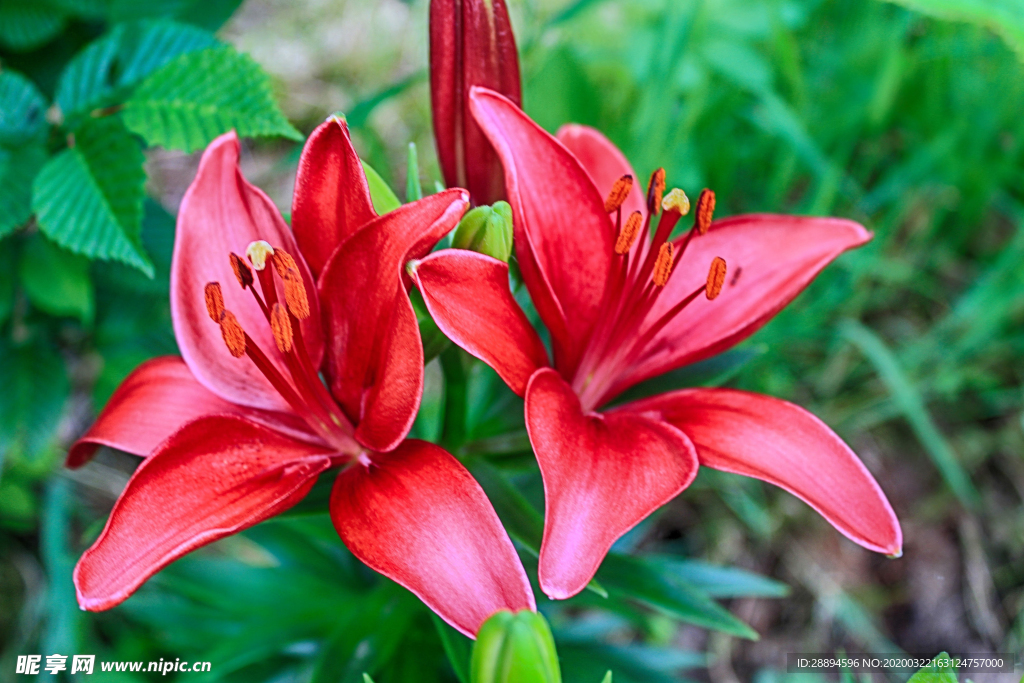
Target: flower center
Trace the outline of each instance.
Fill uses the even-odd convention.
[[[311,361],[302,333],[301,321],[309,317],[311,312],[308,297],[301,273],[293,257],[282,249],[273,247],[265,241],[255,241],[246,250],[247,261],[232,251],[229,259],[238,284],[252,294],[271,329],[275,344],[287,370],[286,376],[242,327],[234,314],[225,308],[221,286],[217,281],[205,284],[204,293],[208,314],[220,327],[225,344],[233,357],[247,356],[297,414],[325,441],[342,453],[355,456],[362,451],[353,438],[353,427],[326,389]],[[283,302],[278,299],[277,281],[284,292]],[[255,286],[258,279],[259,292]]]
[[[687,306],[703,294],[710,300],[716,298],[722,289],[726,272],[725,260],[716,256],[710,264],[706,283],[684,297],[654,321],[644,324],[647,317],[668,285],[692,238],[708,233],[715,206],[715,194],[709,189],[702,190],[696,205],[694,225],[678,243],[668,241],[681,218],[690,212],[690,201],[682,190],[674,189],[665,195],[665,169],[658,169],[652,175],[647,188],[647,218],[637,211],[630,214],[623,224],[621,208],[632,186],[632,176],[624,176],[615,183],[605,203],[606,210],[615,216],[616,237],[613,257],[597,322],[575,373],[572,384],[586,409],[595,408],[612,398],[616,381],[627,368],[641,357],[649,343]],[[656,217],[657,224],[652,241],[636,237],[650,234],[652,222]]]

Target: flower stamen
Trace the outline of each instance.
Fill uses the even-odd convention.
[[[674,248],[672,243],[666,242],[660,246],[658,255],[654,265],[652,278],[653,282],[656,287],[664,287],[667,283],[672,272],[674,261]]]
[[[252,286],[254,280],[252,272],[241,257],[231,251],[230,256],[231,265],[235,276],[241,287],[244,289]]]
[[[706,234],[710,227],[713,217],[716,201],[715,193],[711,190],[706,188],[702,190],[697,202],[695,220],[694,226],[700,235]]]
[[[204,291],[204,295],[206,307],[210,318],[215,322],[220,323],[224,316],[225,312],[224,302],[222,292],[219,283],[213,282],[205,284]]]
[[[648,213],[651,215],[656,215],[660,212],[663,198],[664,191],[666,187],[664,168],[658,168],[652,174],[649,183],[647,193],[647,201]]]
[[[625,201],[632,189],[633,179],[632,175],[626,174],[617,179],[604,203],[605,213],[611,213],[619,209]]]
[[[291,351],[293,346],[293,333],[289,315],[279,303],[275,303],[272,309],[270,319],[271,326],[275,343],[281,353],[287,353]]]
[[[725,260],[720,257],[715,257],[713,260],[709,270],[705,289],[708,300],[713,300],[720,294],[725,280],[727,268]]]
[[[635,242],[640,230],[643,220],[640,211],[634,211],[628,217],[625,224],[619,234],[614,247],[615,254],[623,255],[629,252]]]
[[[274,250],[272,246],[267,242],[263,240],[257,240],[248,245],[246,251],[246,255],[256,271],[261,271],[265,270],[267,258],[273,256]]]
[[[687,215],[691,206],[690,201],[684,191],[678,188],[674,188],[665,196],[662,202],[662,208],[667,212],[676,212],[681,216]]]
[[[301,320],[310,317],[310,306],[301,273],[295,261],[287,252],[279,248],[272,254],[272,262],[284,286],[285,302],[288,309],[295,317]]]
[[[247,336],[234,314],[229,311],[222,309],[222,314],[219,322],[223,339],[229,351],[233,357],[238,358],[245,355],[247,348]]]

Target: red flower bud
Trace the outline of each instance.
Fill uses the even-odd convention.
[[[430,7],[430,53],[432,113],[440,166],[447,186],[468,188],[475,205],[491,204],[505,198],[504,182],[501,164],[490,144],[470,114],[468,98],[471,86],[482,86],[499,92],[517,104],[521,104],[521,87],[519,67],[513,32],[504,0],[432,0]]]

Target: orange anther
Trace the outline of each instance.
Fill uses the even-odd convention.
[[[297,264],[293,257],[281,248],[275,250],[272,256],[272,262],[283,283],[285,292],[285,301],[289,311],[299,319],[304,319],[310,316],[310,309],[307,295],[302,276]]]
[[[698,233],[702,235],[706,234],[711,224],[716,202],[715,194],[712,190],[705,188],[701,193],[697,201],[695,223]]]
[[[237,358],[245,354],[246,348],[245,332],[236,318],[230,311],[225,310],[220,321],[222,335],[226,345],[231,355]]]
[[[665,243],[661,245],[653,270],[653,281],[655,286],[662,287],[667,284],[673,268],[674,252],[674,248],[672,243]]]
[[[605,201],[605,212],[610,213],[615,211],[620,208],[628,196],[632,188],[633,178],[631,175],[627,174],[620,177],[615,183]]]
[[[272,308],[271,312],[270,321],[275,342],[279,350],[283,353],[291,352],[293,341],[293,336],[291,323],[287,312],[279,303],[275,303]]]
[[[241,257],[232,252],[230,255],[230,262],[236,278],[243,289],[253,284],[254,278],[251,270]]]
[[[709,271],[706,284],[706,293],[707,299],[712,300],[716,298],[721,292],[726,276],[727,268],[725,260],[720,257],[715,257],[712,262]]]
[[[660,213],[664,192],[666,185],[664,168],[659,168],[652,173],[648,187],[647,198],[648,196],[648,211],[653,215]]]
[[[616,241],[614,248],[615,253],[619,255],[626,254],[632,247],[635,242],[640,230],[642,223],[642,216],[639,211],[635,211],[630,214],[620,232]]]
[[[223,298],[221,289],[219,283],[212,282],[205,285],[204,290],[205,301],[208,313],[211,318],[214,322],[220,323],[225,311]]]

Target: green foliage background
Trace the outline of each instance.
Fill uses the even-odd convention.
[[[679,384],[725,383],[790,399],[813,410],[854,446],[884,487],[904,525],[904,558],[887,561],[853,547],[792,496],[753,481],[705,471],[684,495],[620,542],[592,589],[567,604],[540,603],[553,625],[566,681],[598,681],[610,667],[617,681],[784,680],[785,652],[1019,652],[1024,646],[1024,372],[1024,5],[1018,0],[906,0],[897,4],[847,0],[510,0],[523,62],[525,109],[549,131],[570,120],[597,126],[622,147],[641,175],[663,164],[671,186],[716,189],[719,215],[763,211],[850,216],[876,232],[871,245],[841,258],[777,319],[734,353],[667,380]],[[342,547],[322,510],[326,492],[318,487],[301,509],[177,562],[119,608],[98,616],[78,611],[69,579],[74,560],[95,536],[136,460],[111,452],[74,474],[59,468],[64,450],[129,371],[148,356],[176,352],[166,302],[174,204],[193,173],[184,156],[234,125],[247,138],[246,171],[287,210],[300,138],[334,110],[344,110],[364,157],[393,188],[432,188],[440,177],[433,154],[426,82],[426,0],[248,1],[222,29],[239,0],[0,0],[0,681],[12,679],[18,653],[96,653],[99,659],[212,661],[211,674],[180,674],[189,680],[332,681],[464,681],[468,645],[405,592],[361,566]],[[449,348],[428,369],[428,392],[416,430],[443,441],[464,459],[487,490],[530,566],[543,504],[516,401],[491,373]],[[407,142],[418,143],[418,183],[407,178]],[[144,675],[106,675],[111,680],[150,680]],[[875,678],[906,681],[907,671]]]

